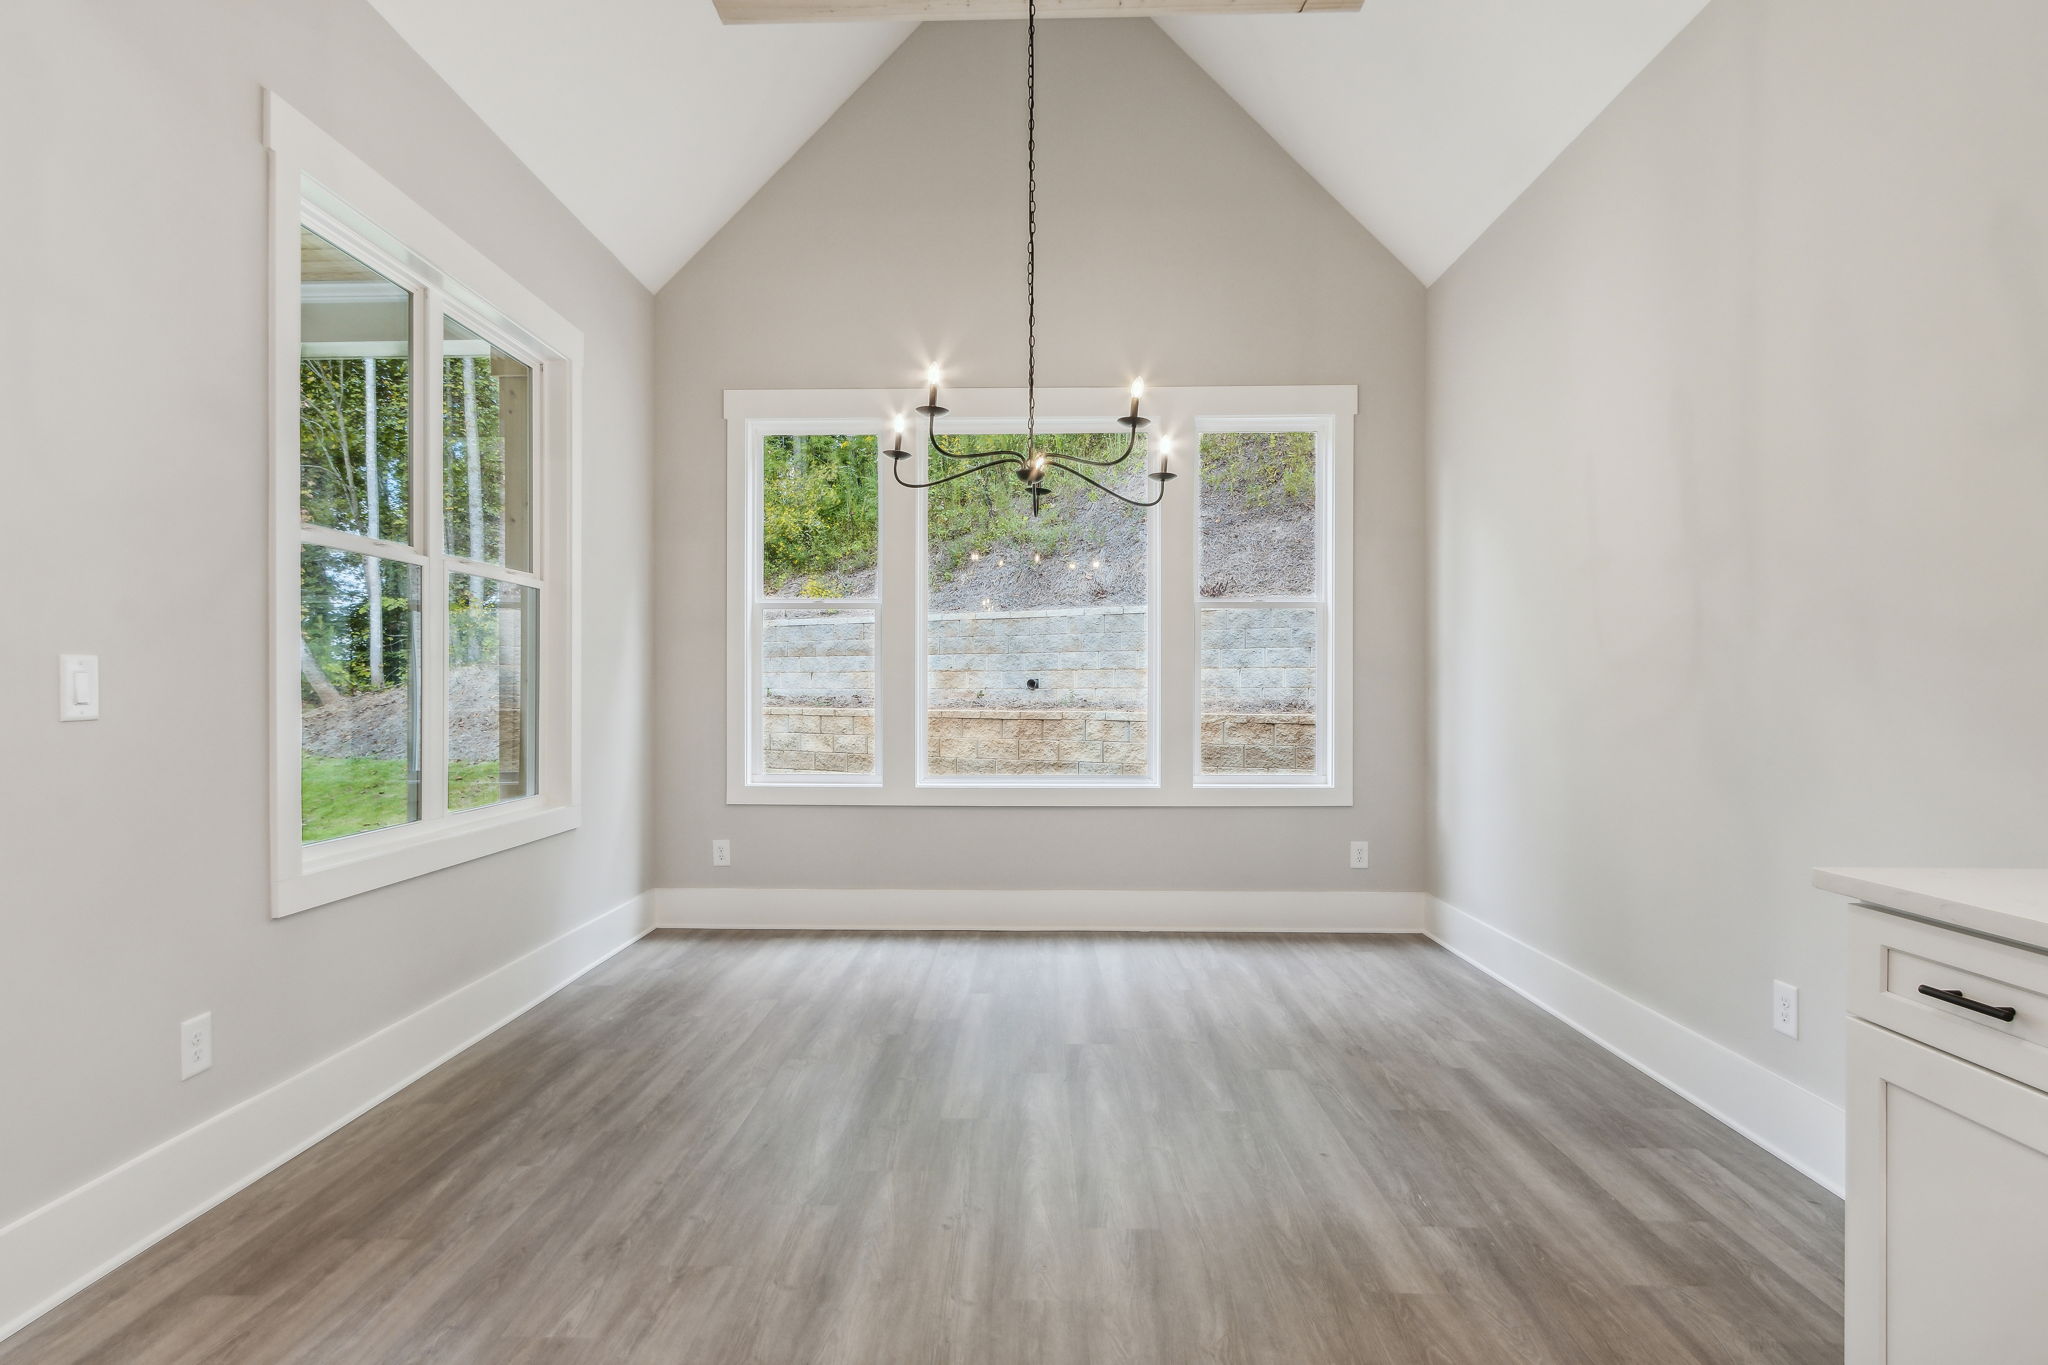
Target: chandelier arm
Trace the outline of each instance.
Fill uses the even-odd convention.
[[[971,452],[957,452],[944,448],[934,435],[930,440],[931,450],[945,458],[957,460],[983,458],[1001,456],[1013,461],[1021,462],[1024,457],[1021,452],[1010,450],[1002,450]]]
[[[932,451],[946,458],[955,460],[977,458],[995,455],[999,455],[1021,460],[1023,456],[1018,452],[1009,450],[974,452],[958,452],[944,448],[934,432],[928,432],[928,443]]]
[[[1076,455],[1065,454],[1050,458],[1060,461],[1097,467],[1110,468],[1123,464],[1134,452],[1137,429],[1133,428],[1127,443],[1126,450],[1120,455],[1112,459],[1093,459]]]
[[[919,483],[908,482],[901,478],[900,467],[892,463],[892,474],[899,485],[912,489],[923,489],[937,486],[984,470],[1014,463],[1011,459],[998,459],[957,471],[935,480]]]
[[[1147,508],[1158,505],[1163,498],[1165,486],[1164,481],[1158,482],[1158,491],[1150,501],[1139,501],[1119,493],[1079,470],[1071,467],[1058,459],[1048,460],[1050,467],[1060,469],[1123,502],[1134,507]]]
[[[940,443],[935,430],[936,414],[932,414],[928,419],[928,443],[932,451],[946,458],[956,460],[974,458],[993,455],[1001,455],[1021,462],[1024,457],[1021,452],[1007,450],[978,452],[957,452],[947,449]]]

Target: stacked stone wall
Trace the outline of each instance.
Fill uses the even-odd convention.
[[[1144,712],[1146,708],[1147,617],[1141,607],[1097,607],[1020,612],[934,613],[927,623],[931,707]],[[1315,613],[1306,608],[1205,609],[1201,661],[1203,702],[1207,711],[1311,711],[1314,699]],[[764,632],[764,682],[770,704],[830,706],[869,705],[874,689],[874,622],[872,612],[843,612],[810,616],[770,616]]]
[[[935,613],[929,618],[929,762],[935,775],[1137,775],[1147,765],[1147,618],[1144,608],[1111,606],[1011,612]],[[1204,608],[1201,672],[1203,771],[1216,772],[1308,772],[1314,765],[1315,613],[1300,608]],[[763,635],[766,770],[781,773],[860,773],[874,770],[874,613],[797,608],[818,614],[770,616]]]
[[[934,775],[1001,775],[1136,776],[1146,772],[1148,725],[1141,713],[1073,710],[967,708],[929,712],[929,763]],[[871,711],[828,707],[777,707],[764,709],[766,768],[772,773],[860,773],[874,770],[874,725]],[[1314,717],[1301,713],[1210,713],[1201,724],[1202,771],[1284,773],[1313,771],[1315,746]]]

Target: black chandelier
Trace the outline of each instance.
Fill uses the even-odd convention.
[[[1031,516],[1037,517],[1043,499],[1054,495],[1043,484],[1048,472],[1060,470],[1131,506],[1146,509],[1162,501],[1166,483],[1176,476],[1167,470],[1167,438],[1160,438],[1160,468],[1146,476],[1158,485],[1149,501],[1130,498],[1085,473],[1078,465],[1106,469],[1121,466],[1134,453],[1139,432],[1151,422],[1139,412],[1144,389],[1143,379],[1132,382],[1130,412],[1116,421],[1130,430],[1125,451],[1112,459],[1094,459],[1072,454],[1052,455],[1036,448],[1036,147],[1036,0],[1028,0],[1026,81],[1027,103],[1027,242],[1025,287],[1027,306],[1027,416],[1023,451],[958,452],[947,448],[936,436],[935,420],[949,410],[939,404],[941,371],[935,363],[928,371],[928,401],[915,410],[927,419],[927,449],[946,460],[978,460],[982,462],[921,482],[909,482],[902,477],[902,462],[908,458],[906,420],[898,415],[888,451],[895,482],[907,488],[929,488],[984,471],[1010,469],[1023,484],[1031,499]]]

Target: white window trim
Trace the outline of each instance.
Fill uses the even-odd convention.
[[[272,915],[285,916],[570,830],[580,824],[580,551],[576,513],[582,340],[581,332],[274,93],[265,92],[265,134],[271,166],[271,394]],[[541,607],[536,716],[537,794],[470,811],[425,808],[412,823],[311,845],[300,843],[299,552],[302,543],[329,541],[359,551],[365,539],[301,531],[299,520],[299,233],[302,222],[338,236],[338,244],[412,290],[415,372],[438,375],[442,313],[495,340],[535,368],[536,458],[533,573],[477,563],[473,569],[495,579],[546,587]],[[379,552],[422,569],[422,608],[418,653],[423,786],[445,795],[445,651],[446,621],[431,575],[473,566],[441,553],[443,526],[420,512],[441,478],[440,384],[428,382],[412,412],[413,545],[384,543]]]
[[[1199,597],[1196,479],[1177,479],[1149,516],[1150,683],[1157,723],[1150,727],[1152,777],[1144,778],[931,778],[922,774],[926,600],[924,495],[896,486],[881,455],[877,599],[877,777],[758,776],[754,771],[759,711],[755,670],[761,489],[756,449],[762,435],[796,431],[887,436],[893,418],[923,401],[923,390],[730,390],[724,393],[728,440],[727,804],[962,806],[1351,806],[1353,435],[1358,398],[1354,386],[1225,386],[1148,389],[1145,405],[1154,433],[1173,437],[1172,469],[1182,475],[1196,474],[1200,431],[1315,429],[1322,466],[1318,504],[1324,647],[1319,661],[1319,772],[1313,776],[1199,775],[1198,632],[1201,606],[1314,606],[1316,599]],[[1042,428],[1109,426],[1128,406],[1127,390],[1041,389],[1038,408]],[[948,428],[1016,427],[1025,402],[1022,389],[947,389]],[[905,478],[921,478],[922,454],[906,461]],[[914,593],[890,593],[885,584],[914,582]]]

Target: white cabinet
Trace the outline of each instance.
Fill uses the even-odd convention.
[[[1850,927],[1846,1365],[2048,1365],[2048,869],[1820,869],[1815,884],[1855,899]]]
[[[2002,1362],[2048,1361],[2048,1094],[1879,1027],[1850,1021],[1849,1164],[1846,1345],[1848,1365],[1941,1365],[1965,1361]]]

